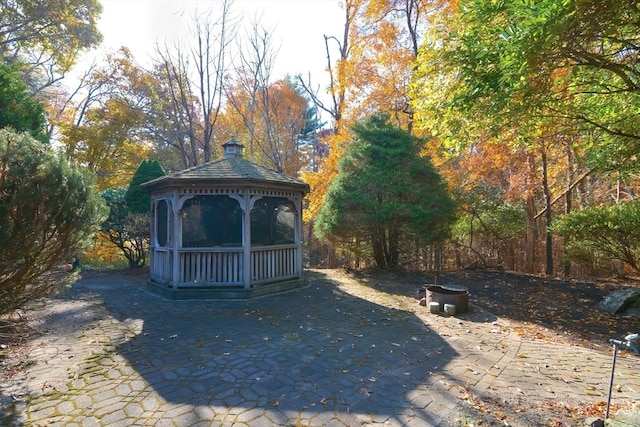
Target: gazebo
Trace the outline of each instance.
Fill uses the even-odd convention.
[[[302,200],[309,190],[308,184],[244,159],[242,155],[243,145],[232,139],[223,145],[224,158],[155,179],[142,185],[151,195],[150,288],[165,296],[177,299],[208,298],[245,298],[292,289],[301,285],[303,277],[302,246]]]

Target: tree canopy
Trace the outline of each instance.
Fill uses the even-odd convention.
[[[418,63],[421,70],[416,75],[416,87],[421,88],[414,101],[421,123],[435,130],[452,145],[471,144],[474,136],[468,130],[494,134],[515,128],[533,134],[539,134],[539,127],[548,127],[550,123],[562,132],[574,134],[578,130],[591,139],[593,146],[588,159],[603,168],[639,167],[634,155],[640,140],[640,127],[634,113],[640,105],[638,58],[640,51],[640,33],[636,30],[640,12],[637,2],[548,0],[533,2],[513,0],[490,2],[467,0],[460,3],[458,13],[444,17],[449,26],[447,31],[432,32],[421,52]],[[433,90],[429,81],[438,81],[447,76],[455,76],[455,81],[446,84],[447,91]],[[443,120],[436,121],[433,104],[439,108]]]
[[[316,232],[318,236],[350,243],[354,251],[370,252],[379,267],[397,267],[402,255],[408,255],[408,247],[415,242],[425,244],[443,240],[448,234],[455,207],[443,181],[432,165],[428,158],[420,155],[420,141],[405,131],[394,126],[386,115],[375,115],[353,126],[354,135],[338,166],[338,175],[329,188],[316,220]]]
[[[633,200],[611,205],[594,206],[563,216],[554,226],[554,231],[567,238],[569,242],[567,255],[574,260],[593,263],[601,257],[622,261],[636,272],[640,272],[640,201]]]
[[[27,132],[35,138],[44,142],[48,139],[45,134],[45,121],[44,108],[40,102],[29,94],[27,85],[23,80],[17,66],[10,66],[0,62],[0,128],[10,127],[20,132]]]
[[[329,87],[315,89],[310,79],[275,76],[274,31],[255,22],[243,35],[231,0],[224,0],[218,9],[194,17],[191,44],[157,45],[150,69],[140,66],[126,46],[90,67],[72,93],[52,83],[61,78],[83,49],[97,45],[100,37],[94,24],[101,10],[98,0],[31,1],[0,0],[0,46],[3,52],[0,88],[0,123],[36,135],[53,135],[71,160],[97,174],[98,190],[125,188],[142,159],[157,158],[169,172],[219,158],[219,144],[234,136],[246,146],[246,158],[309,182],[304,215],[311,238],[317,216],[320,236],[330,236],[332,241],[307,239],[309,251],[335,261],[336,248],[348,246],[356,253],[390,266],[414,256],[416,268],[437,268],[438,258],[457,265],[504,262],[514,269],[531,273],[542,271],[538,259],[544,251],[547,275],[560,265],[567,275],[566,255],[577,245],[552,225],[563,215],[598,205],[610,205],[638,198],[640,124],[636,118],[640,103],[638,56],[640,9],[637,1],[605,0],[542,0],[536,1],[344,0],[344,31],[324,38]],[[392,189],[405,188],[404,173],[412,169],[399,159],[432,162],[460,203],[453,239],[444,246],[424,236],[414,223],[423,215],[406,207],[407,193],[395,197],[395,206],[387,206]],[[365,133],[369,128],[386,135],[388,129],[366,118],[377,111],[388,115],[388,127],[423,139],[412,141],[413,151],[379,157],[372,147],[381,152],[392,146]],[[385,228],[377,242],[362,224],[374,223],[365,207],[399,228]],[[376,194],[386,195],[380,200],[365,196],[371,182],[386,184]],[[329,114],[331,128],[323,129],[313,110]],[[28,92],[41,94],[46,116],[29,96]],[[366,162],[385,166],[359,170]],[[120,189],[113,203],[124,203]],[[384,173],[386,167],[403,173]]]
[[[97,20],[103,8],[98,0],[0,0],[0,49],[6,57],[35,66],[53,64],[54,68],[68,70],[75,62],[79,52],[98,45],[102,38],[97,28]]]

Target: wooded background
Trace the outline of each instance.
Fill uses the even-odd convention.
[[[80,53],[100,44],[96,23],[101,8],[98,0],[0,0],[0,44],[3,66],[19,72],[31,95],[42,101],[46,117],[42,134],[76,163],[96,174],[99,191],[127,186],[140,163],[152,158],[169,173],[221,157],[220,145],[233,137],[245,145],[245,158],[307,181],[312,186],[305,208],[307,263],[313,266],[361,268],[374,264],[372,253],[314,237],[314,223],[344,153],[354,139],[353,126],[374,114],[386,113],[394,125],[421,140],[420,156],[428,157],[444,180],[457,206],[457,218],[448,239],[426,245],[415,241],[405,241],[397,264],[408,268],[436,270],[476,267],[502,268],[520,272],[587,276],[637,273],[639,213],[635,203],[638,165],[640,86],[640,6],[638,1],[566,0],[429,1],[425,0],[344,0],[344,33],[325,36],[325,57],[331,85],[320,89],[310,76],[273,76],[272,69],[277,58],[272,32],[255,22],[242,26],[232,0],[223,0],[193,20],[193,38],[188,45],[156,45],[152,67],[142,68],[125,46],[87,69],[72,86],[68,77]]]

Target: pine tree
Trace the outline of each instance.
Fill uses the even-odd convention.
[[[455,207],[443,181],[428,158],[420,155],[420,141],[406,131],[393,126],[386,115],[376,115],[356,124],[353,129],[355,134],[338,166],[338,174],[327,191],[324,202],[317,216],[315,231],[319,238],[325,237],[337,242],[348,244],[361,255],[370,254],[379,267],[396,267],[409,244],[417,241],[427,244],[440,241],[447,237]]]
[[[129,213],[150,213],[150,195],[146,190],[142,189],[140,185],[151,180],[166,175],[164,170],[157,160],[145,160],[140,165],[136,171],[130,182],[125,198]]]

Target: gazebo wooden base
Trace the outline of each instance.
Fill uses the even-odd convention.
[[[306,283],[301,279],[295,279],[286,281],[255,285],[249,289],[231,286],[227,287],[222,286],[210,287],[188,287],[175,289],[163,284],[157,283],[152,280],[148,282],[147,287],[151,292],[158,294],[166,298],[176,300],[207,300],[244,299],[283,292],[303,287]]]

